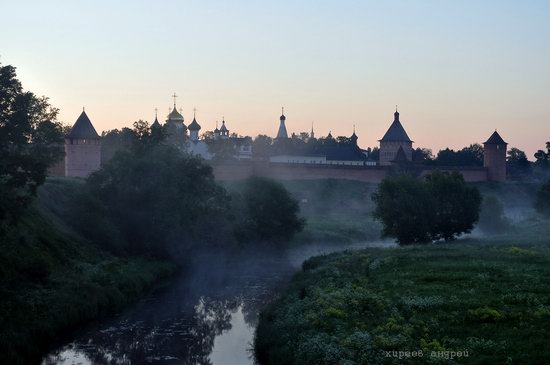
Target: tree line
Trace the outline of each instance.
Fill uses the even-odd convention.
[[[109,139],[124,140],[124,148],[114,148],[108,160],[82,184],[81,190],[66,212],[67,222],[87,239],[117,254],[132,254],[162,256],[184,255],[188,250],[211,244],[235,245],[262,242],[279,242],[288,240],[304,227],[304,220],[299,218],[299,204],[282,185],[274,181],[258,178],[248,179],[239,190],[231,193],[215,181],[211,167],[198,157],[189,154],[167,142],[165,132],[150,127],[147,122],[137,121],[131,129],[124,129]],[[48,169],[64,157],[64,127],[57,119],[58,110],[50,105],[46,97],[38,97],[23,89],[13,66],[0,66],[0,236],[4,228],[16,225],[36,196],[38,187],[45,182]]]

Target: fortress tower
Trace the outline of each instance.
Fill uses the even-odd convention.
[[[389,128],[381,140],[379,140],[380,144],[380,153],[379,164],[382,166],[390,166],[394,160],[395,161],[400,149],[402,149],[405,157],[408,161],[412,161],[412,145],[413,141],[409,138],[399,119],[399,113],[397,110],[394,114],[394,120]],[[400,156],[401,160],[404,156]]]
[[[506,162],[507,144],[496,131],[495,131],[485,143],[484,141],[484,166],[487,170],[487,179],[490,181],[506,181]]]
[[[74,177],[86,177],[100,168],[101,156],[101,139],[84,110],[83,111],[65,138],[65,176]]]

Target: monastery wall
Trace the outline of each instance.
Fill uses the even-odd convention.
[[[235,163],[217,164],[213,165],[213,171],[216,179],[226,181],[230,181],[243,180],[252,176],[257,176],[275,179],[286,180],[336,179],[344,179],[375,183],[379,183],[391,171],[391,167],[377,166],[348,166],[326,165],[296,164],[289,164],[262,162],[243,162]],[[487,181],[487,169],[480,167],[463,167],[459,168],[447,167],[443,167],[438,170],[445,171],[460,171],[467,182],[476,182]],[[420,176],[424,176],[436,168],[427,168],[420,171]]]

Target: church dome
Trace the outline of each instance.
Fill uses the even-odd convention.
[[[197,131],[201,129],[201,127],[198,123],[195,118],[194,118],[192,122],[188,127],[188,129],[192,131],[193,130],[197,130]]]
[[[175,106],[174,107],[174,108],[170,114],[168,116],[168,120],[174,120],[183,121],[184,119],[184,118],[177,110]]]

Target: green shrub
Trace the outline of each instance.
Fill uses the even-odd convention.
[[[235,215],[235,230],[237,238],[242,241],[252,241],[256,240],[265,241],[287,241],[303,229],[305,221],[297,215],[300,209],[298,203],[280,183],[264,178],[252,177],[245,182],[242,192],[233,194],[232,210]]]
[[[456,172],[446,173],[435,171],[427,176],[425,182],[407,175],[401,175],[384,179],[372,197],[376,205],[374,217],[383,223],[383,235],[387,237],[395,237],[400,244],[424,243],[442,239],[447,240],[453,240],[462,233],[470,233],[479,218],[479,212],[481,201],[481,196],[477,188],[466,184],[462,175]]]

